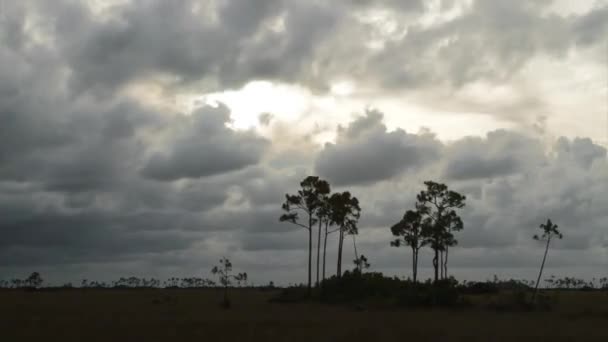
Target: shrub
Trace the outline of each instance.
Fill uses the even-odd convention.
[[[459,290],[464,294],[472,295],[476,295],[495,294],[499,292],[498,284],[491,282],[470,282],[459,286]]]
[[[452,278],[440,281],[434,284],[429,281],[425,283],[415,283],[408,280],[404,281],[394,277],[385,277],[382,273],[374,272],[362,274],[358,272],[347,272],[340,278],[332,277],[322,283],[321,301],[337,303],[352,302],[371,299],[387,299],[399,306],[404,307],[434,306],[453,307],[464,303],[459,293],[456,280]]]

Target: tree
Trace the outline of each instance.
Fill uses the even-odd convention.
[[[248,277],[247,273],[243,272],[245,273],[240,273],[233,277],[236,280],[237,284],[239,287],[243,285],[246,286],[247,286],[247,281]]]
[[[463,230],[463,223],[455,210],[465,207],[466,197],[454,191],[449,190],[445,184],[438,183],[431,181],[425,181],[427,189],[420,192],[417,196],[416,210],[422,215],[423,224],[422,234],[429,242],[431,248],[434,252],[433,264],[434,270],[434,279],[436,283],[439,279],[439,270],[441,266],[442,279],[447,278],[448,247],[457,244],[452,232]],[[440,260],[440,252],[441,254],[441,263]]]
[[[398,247],[404,245],[409,246],[412,250],[412,271],[413,281],[417,282],[418,259],[419,251],[422,247],[426,245],[428,241],[424,237],[422,233],[424,229],[424,221],[419,211],[408,210],[400,221],[391,227],[392,234],[398,238],[391,242],[391,246]]]
[[[26,286],[32,288],[38,288],[42,285],[43,281],[42,277],[41,276],[38,272],[33,272],[25,281]]]
[[[342,274],[342,258],[343,244],[345,235],[354,235],[358,234],[357,223],[360,217],[361,210],[358,199],[350,194],[347,190],[346,192],[333,194],[329,199],[329,204],[331,208],[331,222],[337,226],[339,234],[337,266],[337,277],[340,278]]]
[[[362,274],[364,269],[369,269],[370,265],[367,258],[362,254],[361,256],[354,259],[353,261],[355,265],[355,271],[359,273],[360,274]]]
[[[313,227],[317,222],[317,212],[321,206],[323,200],[330,192],[330,188],[329,183],[315,176],[307,176],[300,184],[301,188],[296,195],[286,194],[286,200],[281,207],[286,213],[282,215],[279,220],[282,222],[288,222],[298,226],[308,231],[309,244],[308,245],[308,294],[311,295],[312,281],[312,233]],[[300,212],[305,215],[305,224],[300,223]]]
[[[316,210],[316,215],[318,223],[317,255],[316,276],[316,286],[319,287],[320,256],[321,244],[321,233],[323,224],[329,221],[327,207],[328,209],[328,200],[330,191],[330,187],[328,182],[324,181],[317,182],[318,206]],[[326,244],[324,248],[323,261],[323,280],[325,276],[325,266]],[[327,223],[325,226],[325,244],[327,239]]]
[[[224,289],[223,294],[223,300],[222,305],[227,308],[231,305],[228,296],[228,289],[231,284],[231,279],[232,263],[227,258],[223,257],[220,260],[220,265],[212,267],[211,273],[218,276],[219,282]]]
[[[328,230],[331,224],[331,207],[329,202],[329,198],[325,197],[319,209],[317,216],[319,220],[324,226],[324,241],[323,245],[322,268],[322,281],[325,281],[326,277],[326,256],[328,236],[332,233],[337,231],[336,230],[332,231]]]
[[[546,223],[539,226],[542,232],[542,235],[533,235],[534,240],[541,241],[546,241],[546,246],[540,269],[538,277],[536,282],[535,289],[532,300],[534,302],[537,294],[540,281],[544,267],[550,243],[553,238],[563,239],[563,235],[558,231],[558,226],[554,224],[549,218]]]

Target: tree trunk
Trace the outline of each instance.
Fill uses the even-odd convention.
[[[548,251],[549,245],[551,238],[551,236],[549,236],[547,240],[546,248],[545,251],[544,256],[542,261],[541,266],[537,280],[534,293],[533,294],[532,302],[534,303],[537,295],[539,285],[544,267]]]
[[[352,235],[353,241],[354,250],[355,258],[356,259],[358,260],[359,259],[356,245],[356,240],[355,235]]]
[[[342,251],[343,241],[344,237],[342,228],[340,228],[339,235],[338,258],[337,256],[337,277],[340,278],[341,278],[342,272],[341,265],[342,267]]]
[[[416,283],[417,281],[417,253],[418,255],[416,248],[412,248],[412,270],[413,282]]]
[[[312,292],[311,287],[312,280],[311,276],[312,266],[312,217],[309,217],[309,232],[308,261],[308,277],[307,290],[308,296],[310,296]]]
[[[438,281],[439,274],[438,273],[438,265],[439,251],[435,247],[434,252],[433,264],[434,270],[434,282],[437,283]]]
[[[450,247],[446,246],[445,254],[444,265],[444,275],[447,280],[448,277],[448,258],[449,248]]]
[[[356,244],[356,241],[354,233],[352,236],[353,240],[354,252],[355,256],[355,260],[360,261],[358,255]],[[356,265],[360,273],[362,274],[363,269],[363,265],[360,263],[359,263]]]
[[[318,234],[317,248],[317,252],[316,279],[316,287],[319,287],[320,273],[320,256],[321,242],[321,238],[322,220],[319,219]]]
[[[325,229],[325,233],[323,251],[323,257],[322,276],[322,280],[325,281],[326,275],[326,252],[328,236],[328,224],[326,221]]]
[[[444,278],[444,267],[443,269],[444,263],[444,252],[442,249],[439,254],[439,259],[440,275],[440,279],[443,280]]]

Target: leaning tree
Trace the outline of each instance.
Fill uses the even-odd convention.
[[[438,282],[440,266],[442,278],[447,277],[447,271],[448,251],[449,247],[457,244],[457,240],[454,237],[453,232],[463,230],[463,223],[456,211],[456,209],[464,208],[466,197],[454,191],[448,189],[447,185],[426,180],[425,184],[427,189],[420,192],[417,196],[416,208],[422,217],[423,223],[422,235],[429,241],[430,246],[434,253],[433,263],[434,271],[434,281]],[[441,253],[441,263],[439,259]]]
[[[542,235],[533,235],[534,240],[541,241],[546,241],[545,250],[540,269],[538,277],[536,282],[535,289],[532,300],[534,302],[537,294],[539,285],[544,267],[548,251],[551,240],[554,238],[562,239],[564,237],[559,230],[557,225],[553,223],[549,218],[546,223],[539,226],[539,228],[542,232]]]
[[[298,226],[308,231],[308,281],[307,286],[309,296],[311,293],[312,275],[312,235],[313,227],[317,222],[317,213],[320,209],[324,199],[330,192],[330,186],[328,182],[316,176],[307,176],[300,184],[301,188],[295,195],[285,194],[286,199],[281,208],[286,212],[280,216],[280,222],[288,222]],[[303,219],[304,223],[300,223],[300,214],[304,215]]]
[[[427,244],[428,240],[423,236],[422,232],[425,221],[419,211],[407,210],[402,219],[391,227],[392,234],[397,237],[394,241],[391,241],[391,246],[397,247],[404,246],[409,246],[412,251],[412,274],[414,283],[417,282],[418,258],[419,250]]]

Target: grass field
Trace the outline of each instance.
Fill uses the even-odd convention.
[[[233,304],[231,309],[223,309],[218,305],[221,295],[216,289],[188,290],[76,290],[65,290],[29,292],[14,290],[0,291],[0,341],[10,342],[29,341],[257,341],[576,341],[608,341],[608,294],[604,292],[566,292],[558,294],[559,302],[551,312],[495,312],[477,306],[458,310],[436,309],[384,309],[368,305],[365,309],[348,305],[332,306],[315,303],[281,304],[267,301],[277,293],[254,290],[236,290],[231,293]],[[474,298],[477,302],[491,300],[488,298]]]

